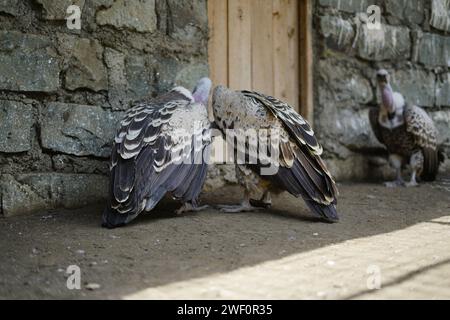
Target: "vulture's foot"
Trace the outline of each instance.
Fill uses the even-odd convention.
[[[251,206],[261,208],[268,209],[270,208],[272,204],[271,195],[269,191],[267,189],[260,200],[249,199],[249,201]]]
[[[251,212],[265,209],[264,207],[258,207],[254,206],[249,203],[241,203],[243,204],[235,205],[219,205],[218,207],[221,212],[228,213]]]
[[[384,185],[389,188],[394,188],[398,187],[405,186],[405,182],[401,180],[394,180],[396,181],[389,182],[385,182]]]
[[[412,181],[405,184],[405,186],[409,188],[412,187],[418,187],[419,185],[416,181]]]
[[[198,212],[210,208],[208,207],[210,206],[206,205],[195,207],[190,203],[184,203],[180,208],[175,211],[176,215],[180,215],[187,212]]]
[[[273,203],[262,200],[258,200],[250,199],[250,204],[254,207],[266,209],[272,208],[271,207],[272,204]]]

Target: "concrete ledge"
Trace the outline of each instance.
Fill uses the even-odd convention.
[[[108,184],[108,178],[102,175],[80,174],[33,173],[16,175],[6,174],[0,175],[0,213],[7,217],[10,216],[30,213],[38,211],[59,208],[79,208],[93,203],[97,203],[106,199]]]

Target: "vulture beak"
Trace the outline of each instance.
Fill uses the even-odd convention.
[[[379,85],[379,86],[383,87],[388,84],[388,82],[385,76],[377,76],[377,81]]]
[[[384,69],[382,69],[377,72],[377,81],[379,86],[383,88],[385,86],[389,84],[389,76],[388,72]]]

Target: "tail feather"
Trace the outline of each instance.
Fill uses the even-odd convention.
[[[130,222],[132,220],[138,215],[136,214],[122,214],[118,212],[109,205],[107,205],[103,212],[102,221],[102,227],[110,229],[123,226]]]
[[[424,181],[428,181],[430,182],[435,180],[438,173],[440,161],[441,156],[440,155],[438,150],[434,150],[430,148],[424,148],[423,151],[424,160],[423,169],[421,176],[421,177]]]
[[[328,222],[335,223],[339,221],[339,217],[336,209],[336,205],[332,204],[328,205],[324,205],[311,200],[306,200],[305,202],[312,211]]]

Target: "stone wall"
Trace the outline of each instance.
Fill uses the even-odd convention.
[[[440,133],[439,141],[450,156],[450,0],[316,0],[314,4],[315,62],[315,128],[324,147],[327,161],[336,177],[341,180],[350,179],[381,178],[393,174],[387,167],[383,149],[372,134],[368,120],[368,108],[379,104],[379,97],[376,89],[375,74],[377,69],[384,68],[391,72],[394,90],[400,91],[408,101],[426,109],[435,121]],[[381,30],[370,30],[367,25],[367,7],[374,4],[381,8],[382,20]]]
[[[104,198],[107,188],[108,159],[117,121],[132,100],[156,95],[178,84],[192,88],[197,79],[208,74],[207,57],[207,17],[206,0],[142,0],[136,1],[114,0],[0,0],[0,216],[44,208],[81,206]],[[68,29],[65,18],[67,6],[77,4],[81,10],[81,30]]]

